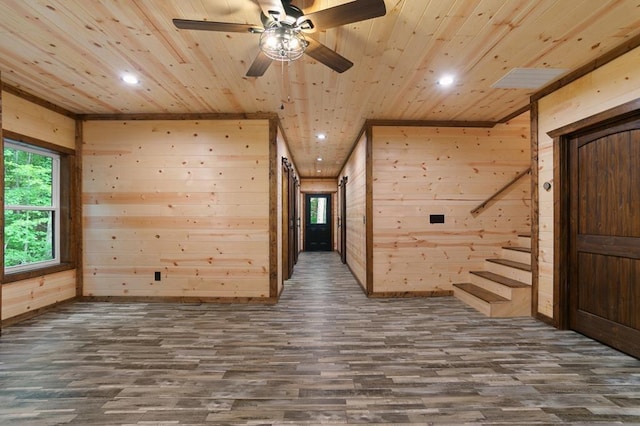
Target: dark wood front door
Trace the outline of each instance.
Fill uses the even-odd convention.
[[[332,226],[331,203],[331,196],[328,194],[306,194],[305,225],[305,251],[332,251]]]
[[[569,239],[569,327],[577,331],[640,358],[640,119],[630,122],[571,138],[569,142],[569,176],[570,200]]]

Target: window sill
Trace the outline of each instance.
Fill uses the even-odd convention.
[[[5,273],[3,277],[2,284],[5,284],[34,278],[48,275],[59,272],[75,269],[76,265],[73,263],[62,263],[58,265],[44,267],[27,271],[23,271],[9,274]]]

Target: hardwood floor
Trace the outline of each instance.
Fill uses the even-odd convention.
[[[404,423],[495,424],[640,423],[640,361],[570,331],[558,331],[531,318],[489,319],[451,297],[427,299],[367,299],[336,253],[303,253],[278,305],[229,305],[76,303],[5,329],[0,340],[0,425],[44,425],[63,424],[86,425],[310,424],[329,423]]]

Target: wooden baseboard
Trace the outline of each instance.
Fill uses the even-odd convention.
[[[186,303],[195,304],[200,303],[223,304],[276,304],[280,297],[231,297],[227,298],[221,297],[167,297],[137,296],[81,296],[78,300],[84,302],[99,302],[122,303]]]
[[[374,298],[404,298],[427,297],[440,297],[453,296],[453,290],[435,290],[433,291],[425,291],[385,292],[375,292],[369,295],[369,297]]]
[[[552,318],[543,314],[538,312],[534,316],[536,319],[549,325],[553,327],[558,328],[556,321]]]
[[[19,315],[13,317],[7,318],[1,321],[1,328],[7,327],[24,321],[54,310],[62,306],[70,304],[79,300],[75,297],[70,299],[69,299],[55,303],[51,305],[32,310]]]
[[[360,281],[348,263],[345,263],[347,267],[356,281],[357,281],[365,295],[370,298],[406,298],[429,297],[438,297],[453,296],[453,290],[445,290],[423,291],[392,292],[376,292],[369,294],[367,294],[366,286]]]
[[[366,287],[358,278],[348,263],[345,263],[345,264],[349,270],[356,281],[359,285],[365,295],[367,294],[366,289]]]

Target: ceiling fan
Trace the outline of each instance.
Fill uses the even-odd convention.
[[[291,4],[291,0],[257,0],[262,12],[260,17],[262,25],[245,24],[181,19],[173,19],[174,25],[179,29],[260,34],[260,51],[247,72],[247,77],[258,77],[264,74],[273,60],[282,61],[292,61],[306,54],[337,72],[341,73],[349,69],[354,64],[336,52],[311,37],[304,37],[308,34],[347,24],[383,16],[387,13],[384,0],[358,0],[306,14],[299,8]]]

